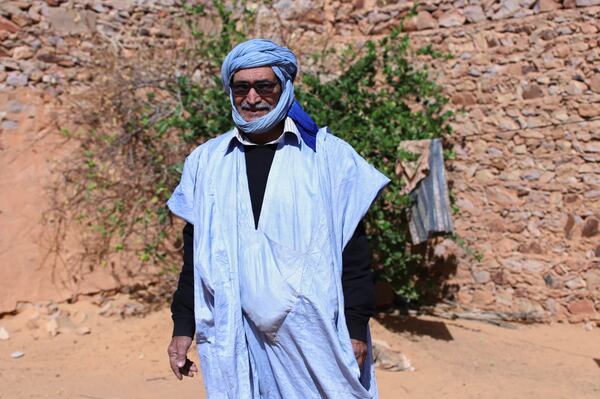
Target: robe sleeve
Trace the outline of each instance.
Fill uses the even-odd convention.
[[[196,181],[199,159],[199,148],[186,157],[180,182],[167,202],[167,205],[172,213],[192,224],[194,224],[194,208],[199,205],[195,203]]]
[[[335,137],[338,142],[336,146],[337,150],[334,156],[334,162],[336,166],[332,181],[332,191],[334,198],[333,210],[336,221],[341,226],[342,248],[346,246],[360,222],[380,192],[390,181],[387,177],[372,166],[363,158],[348,144],[339,138]]]

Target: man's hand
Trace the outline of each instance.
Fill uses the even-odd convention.
[[[351,339],[352,346],[355,357],[359,367],[362,370],[363,365],[365,360],[366,359],[368,350],[366,342],[354,339]]]
[[[185,336],[174,336],[169,346],[167,351],[169,358],[171,368],[176,377],[181,381],[183,375],[190,377],[193,377],[198,371],[197,366],[187,358],[187,352],[192,342],[192,338]]]

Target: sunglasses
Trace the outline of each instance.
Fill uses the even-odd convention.
[[[253,88],[259,96],[267,96],[273,94],[279,82],[275,81],[267,80],[260,80],[252,83],[244,81],[235,82],[231,84],[231,90],[234,96],[246,96],[250,91]]]

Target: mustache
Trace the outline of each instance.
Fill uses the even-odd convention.
[[[243,101],[241,104],[241,109],[245,111],[255,112],[258,111],[269,111],[273,108],[268,104],[264,103],[259,103],[254,105],[250,105],[247,101]]]

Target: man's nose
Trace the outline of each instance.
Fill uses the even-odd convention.
[[[262,101],[261,97],[260,96],[252,86],[246,97],[248,103],[252,104],[256,104]]]

